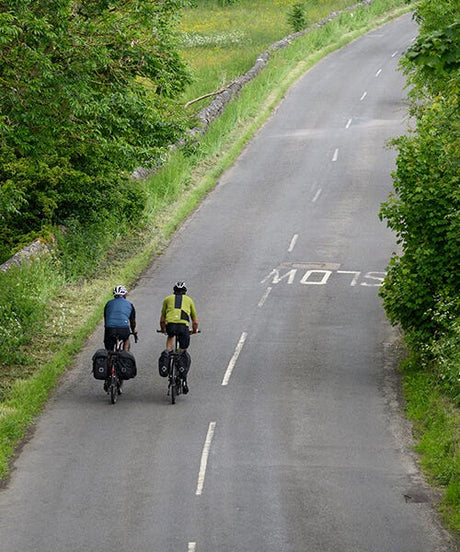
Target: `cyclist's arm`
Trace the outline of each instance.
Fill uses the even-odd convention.
[[[198,319],[196,318],[192,320],[192,333],[197,333],[198,329]]]
[[[134,305],[132,305],[132,308],[131,313],[129,318],[130,324],[131,329],[132,333],[137,333],[136,320],[136,314]]]
[[[190,297],[190,312],[192,320],[192,333],[196,333],[198,330],[198,320],[195,305],[192,299]]]
[[[167,304],[167,298],[165,298],[163,302],[162,307],[160,318],[160,328],[162,332],[162,333],[166,333],[166,324]]]

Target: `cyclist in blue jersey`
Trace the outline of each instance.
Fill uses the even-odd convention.
[[[130,350],[130,342],[129,337],[131,332],[137,335],[136,320],[136,313],[134,305],[126,299],[127,291],[124,286],[119,285],[114,288],[113,292],[114,298],[106,303],[104,310],[104,324],[105,328],[104,339],[104,345],[107,350],[112,350],[118,335],[124,340],[124,350]]]

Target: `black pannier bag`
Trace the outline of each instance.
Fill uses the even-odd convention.
[[[161,377],[166,377],[168,374],[170,358],[169,351],[165,350],[160,354],[159,361],[158,360],[159,373]]]
[[[92,358],[93,367],[92,371],[95,378],[101,380],[105,380],[108,376],[108,355],[107,350],[103,349],[98,349],[95,353]]]
[[[121,351],[119,354],[118,374],[121,379],[125,380],[133,378],[137,376],[137,370],[135,358],[133,354],[128,351]]]
[[[183,350],[179,356],[178,359],[178,370],[181,377],[185,379],[187,376],[191,363],[191,358],[189,353],[185,350]]]

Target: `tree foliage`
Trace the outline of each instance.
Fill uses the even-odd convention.
[[[421,24],[419,36],[401,62],[411,87],[412,111],[416,123],[415,130],[393,141],[398,150],[397,166],[394,176],[395,193],[382,205],[381,216],[396,233],[403,253],[393,256],[381,294],[390,320],[401,325],[414,349],[427,358],[442,357],[439,344],[446,342],[453,351],[453,343],[459,345],[458,322],[460,307],[459,289],[460,231],[460,188],[459,184],[460,150],[458,9],[451,9],[453,2],[440,3],[435,0],[423,0],[417,9],[417,18]],[[458,366],[457,375],[451,379],[458,391]]]
[[[143,202],[141,187],[127,177],[136,166],[152,164],[183,129],[184,121],[173,100],[188,81],[188,73],[176,49],[175,28],[182,0],[86,0],[82,3],[71,0],[0,0],[0,234],[4,240],[39,230],[43,224],[61,224],[70,216],[82,221],[113,212],[123,220],[141,209]]]
[[[419,118],[416,131],[395,141],[399,151],[394,179],[395,195],[382,206],[381,214],[396,233],[404,255],[393,257],[383,291],[385,305],[392,321],[400,323],[405,330],[422,332],[424,340],[446,331],[458,311],[458,281],[460,253],[459,241],[460,231],[459,204],[460,199],[458,154],[460,143],[457,109],[459,103],[439,98],[424,110],[423,116]]]

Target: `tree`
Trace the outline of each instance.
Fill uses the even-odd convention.
[[[431,353],[440,349],[433,344],[441,340],[449,341],[449,334],[458,342],[458,321],[460,310],[458,291],[458,279],[460,256],[460,197],[459,174],[460,159],[459,72],[458,15],[453,2],[440,3],[435,0],[423,0],[417,8],[417,18],[421,25],[419,36],[402,61],[402,66],[411,86],[411,113],[416,119],[416,129],[392,142],[398,147],[397,168],[394,174],[395,194],[382,205],[381,216],[396,233],[404,254],[393,256],[381,294],[387,314],[393,323],[400,323],[415,351]]]
[[[448,331],[452,322],[459,315],[458,282],[460,255],[459,237],[460,230],[459,203],[460,199],[459,178],[458,174],[460,143],[458,113],[458,102],[439,98],[428,107],[418,121],[416,131],[394,141],[398,148],[397,168],[394,174],[394,186],[396,194],[382,205],[381,215],[396,233],[403,250],[403,256],[395,255],[391,261],[387,277],[382,290],[384,305],[391,321],[400,324],[407,333],[421,342],[426,343]]]
[[[113,210],[122,216],[142,208],[141,187],[129,180],[129,174],[136,166],[152,164],[183,130],[185,120],[173,99],[188,82],[189,75],[177,52],[175,33],[178,13],[184,2],[180,0],[88,0],[80,3],[69,0],[0,0],[0,173],[1,193],[0,234],[4,238],[10,233],[23,235],[32,230],[38,231],[43,223],[57,224],[72,216],[85,221],[98,209]]]

